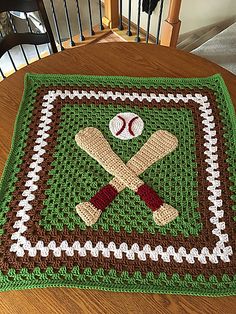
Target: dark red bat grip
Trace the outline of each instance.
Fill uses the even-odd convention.
[[[159,207],[163,205],[163,201],[158,195],[151,187],[146,184],[143,184],[143,185],[139,187],[137,192],[135,193],[140,196],[140,197],[152,211],[156,211]]]
[[[118,194],[117,190],[112,186],[112,185],[108,184],[101,189],[90,199],[90,203],[91,203],[98,209],[102,211],[104,211],[109,204],[115,199]]]

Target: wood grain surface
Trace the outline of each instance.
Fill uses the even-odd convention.
[[[109,43],[107,44],[91,45],[67,50],[40,60],[20,70],[0,83],[0,176],[3,170],[10,148],[15,119],[23,91],[23,81],[25,72],[42,73],[52,73],[98,75],[119,75],[153,77],[157,76],[168,77],[204,77],[217,73],[221,73],[230,92],[232,100],[236,105],[236,77],[220,67],[202,58],[178,50],[152,45],[141,45],[133,43]],[[9,314],[36,313],[148,313],[223,313],[229,314],[236,312],[236,297],[220,297],[216,298],[170,295],[131,293],[119,293],[63,288],[48,288],[19,291],[0,292],[0,313]]]

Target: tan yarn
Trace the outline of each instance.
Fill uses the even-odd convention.
[[[79,215],[84,222],[85,222],[87,226],[90,226],[96,223],[102,212],[103,211],[99,210],[89,202],[85,202],[81,203],[76,206],[76,210]]]
[[[141,186],[145,183],[135,175],[136,174],[126,166],[122,160],[115,154],[101,132],[97,129],[92,127],[88,127],[80,131],[79,131],[75,137],[77,144],[99,163],[105,170],[114,176],[119,178],[120,181],[126,186],[132,190],[136,192],[140,186]]]
[[[139,175],[154,163],[159,160],[172,151],[177,147],[178,141],[176,137],[167,131],[160,130],[154,133],[136,154],[128,161],[126,166],[123,162],[112,150],[109,144],[100,131],[92,127],[81,130],[75,137],[77,144],[96,160],[110,173],[115,176],[109,183],[120,193],[126,186],[136,191],[144,182],[136,176]],[[76,205],[76,209],[78,214],[85,222],[89,226],[95,223],[101,214],[101,211],[95,208],[91,203],[87,202]],[[153,216],[155,222],[159,225],[164,225],[174,219],[178,216],[178,211],[171,206],[164,203],[161,208],[154,212]],[[162,212],[158,215],[154,213],[161,211]],[[131,175],[127,176],[127,171]],[[169,209],[171,213],[167,213]]]
[[[150,136],[150,137],[147,141],[135,155],[127,162],[126,166],[132,170],[138,176],[145,171],[156,162],[164,157],[175,149],[177,148],[178,142],[177,138],[172,134],[167,131],[163,130],[158,130]],[[120,193],[126,186],[115,176],[109,183],[111,185]]]
[[[140,175],[142,173],[153,164],[159,160],[163,158],[177,147],[178,141],[176,137],[167,131],[159,130],[152,134],[150,138],[147,141],[135,155],[128,161],[126,165],[135,172],[136,175]],[[77,205],[76,210],[80,217],[85,222],[87,226],[93,225],[98,219],[100,217],[101,211],[97,209],[89,202],[85,202]],[[125,185],[121,183],[118,178],[114,177],[109,184],[113,185],[119,193],[125,188]]]
[[[178,212],[175,208],[168,204],[164,203],[159,209],[153,212],[153,218],[154,222],[158,225],[163,226],[172,221],[178,216]]]

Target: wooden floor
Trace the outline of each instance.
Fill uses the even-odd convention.
[[[23,77],[26,72],[43,73],[82,74],[142,76],[146,77],[155,76],[180,77],[203,77],[217,73],[221,73],[229,89],[233,101],[236,105],[236,77],[230,73],[216,65],[199,57],[176,50],[152,45],[142,45],[126,43],[112,43],[108,44],[90,45],[84,47],[67,50],[58,54],[57,61],[54,55],[34,63],[28,67],[24,68],[0,83],[0,130],[1,134],[0,143],[0,176],[9,152],[14,123],[23,89]],[[136,293],[118,293],[89,290],[62,288],[48,288],[19,291],[0,292],[0,314],[8,314],[65,313],[87,313],[91,314],[108,313],[132,313],[137,314],[142,313],[146,314],[159,313],[184,313],[213,314],[217,313],[232,314],[236,312],[236,297],[220,297],[216,298],[175,295],[146,294]]]
[[[222,314],[220,313],[228,314],[235,313],[236,301],[234,297],[215,298],[167,295],[132,293],[119,293],[96,291],[89,291],[76,289],[54,288],[49,288],[45,289],[37,289],[22,292],[18,291],[1,293],[0,306],[0,313],[5,314],[26,314],[26,312],[30,314],[55,314],[75,314],[79,313],[88,314],[121,314],[125,313],[142,314],[154,314],[158,313],[167,314],[191,314]]]

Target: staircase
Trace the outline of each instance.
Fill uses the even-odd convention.
[[[196,55],[203,57],[221,66],[235,74],[236,74],[236,22],[231,25],[198,47],[192,50],[191,52]]]
[[[179,38],[177,46],[178,49],[190,52],[195,49],[199,47],[210,39],[214,37],[221,32],[227,28],[235,22],[236,22],[236,17],[235,17],[223,21],[219,23],[211,25],[195,30],[191,32],[180,35]]]

